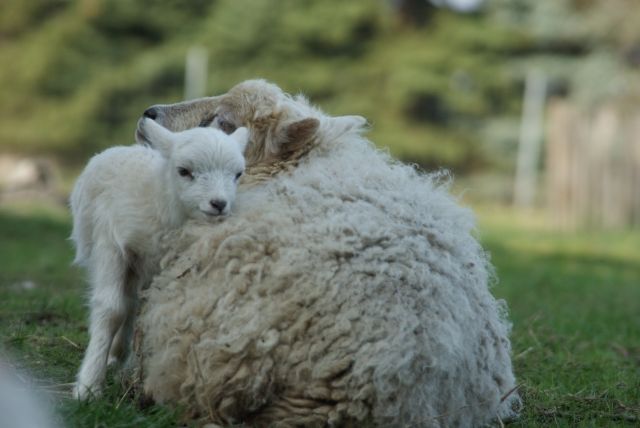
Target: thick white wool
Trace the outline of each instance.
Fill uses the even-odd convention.
[[[509,329],[503,304],[492,297],[487,286],[492,272],[485,253],[473,236],[473,213],[457,204],[438,175],[424,175],[377,150],[356,129],[322,142],[293,170],[239,192],[234,214],[215,228],[192,224],[166,237],[170,250],[163,262],[163,271],[144,293],[145,302],[139,320],[138,355],[145,391],[159,402],[179,402],[213,423],[245,422],[256,426],[317,426],[367,423],[379,427],[430,426],[480,426],[498,417],[512,416],[512,405],[519,401],[510,359]]]

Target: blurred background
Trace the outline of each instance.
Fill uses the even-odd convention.
[[[112,145],[133,144],[136,120],[149,105],[223,93],[242,80],[263,76],[291,93],[303,93],[330,115],[360,114],[373,124],[369,139],[399,158],[427,171],[448,168],[454,175],[453,192],[479,215],[478,236],[496,266],[495,295],[507,301],[513,326],[513,361],[526,408],[517,426],[636,426],[640,421],[640,112],[640,2],[634,0],[91,0],[0,0],[0,356],[33,374],[34,388],[51,394],[61,426],[176,426],[181,419],[174,411],[155,407],[140,409],[114,381],[103,399],[86,406],[65,399],[87,342],[84,274],[70,265],[73,256],[67,200],[73,181],[90,156]]]
[[[111,145],[132,143],[136,120],[148,105],[222,93],[241,80],[263,76],[292,93],[303,92],[330,114],[362,114],[372,122],[371,140],[401,159],[427,169],[450,168],[473,200],[551,208],[553,222],[561,227],[625,227],[640,224],[640,109],[637,102],[640,89],[640,9],[634,0],[429,0],[324,1],[142,0],[2,0],[0,12],[0,180],[4,195],[35,180],[58,189],[56,181],[73,175],[89,156]],[[32,166],[21,161],[32,157]]]

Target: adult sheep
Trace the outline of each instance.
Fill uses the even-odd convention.
[[[290,97],[274,85],[256,79],[239,84],[223,95],[179,104],[152,107],[144,114],[175,131],[197,126],[216,126],[227,132],[246,125],[252,137],[245,153],[248,168],[238,194],[235,212],[215,228],[189,223],[179,232],[166,236],[167,254],[162,263],[162,272],[144,293],[136,346],[137,378],[147,394],[160,403],[180,403],[198,417],[220,424],[244,422],[252,426],[480,426],[493,420],[513,416],[518,399],[510,358],[509,327],[502,304],[494,299],[488,290],[491,269],[484,251],[473,236],[473,213],[455,203],[440,175],[423,174],[380,151],[362,136],[366,121],[358,116],[330,117],[309,105],[303,97]],[[137,132],[138,141],[145,141],[144,132]]]

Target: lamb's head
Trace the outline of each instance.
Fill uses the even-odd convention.
[[[196,127],[212,127],[220,129],[228,134],[240,127],[247,127],[250,132],[250,141],[245,154],[248,166],[285,161],[297,153],[303,152],[311,148],[315,142],[325,140],[333,134],[356,128],[361,128],[366,124],[366,120],[359,116],[329,117],[313,107],[301,96],[292,97],[285,93],[277,86],[262,80],[248,80],[237,85],[223,95],[168,105],[155,105],[146,110],[143,117],[152,118],[173,131],[179,131]],[[139,126],[135,136],[139,142],[146,143],[148,138]]]
[[[173,193],[187,217],[194,218],[210,217],[228,214],[235,197],[238,180],[246,167],[243,153],[248,142],[248,130],[242,126],[229,135],[215,128],[198,128],[177,132],[172,132],[147,117],[139,123],[139,127],[146,137],[148,142],[165,157],[167,168],[165,172],[166,184]]]

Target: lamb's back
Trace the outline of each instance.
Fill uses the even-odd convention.
[[[73,219],[72,238],[77,248],[76,262],[83,263],[90,255],[90,249],[98,239],[108,239],[122,246],[148,228],[153,219],[155,200],[153,196],[159,184],[157,170],[162,167],[163,161],[161,155],[151,148],[142,146],[117,146],[108,149],[94,156],[76,182],[70,198],[70,202]]]

